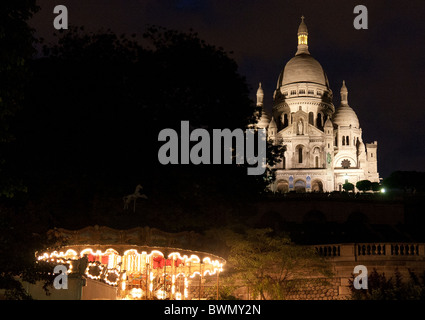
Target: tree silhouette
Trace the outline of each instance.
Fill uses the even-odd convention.
[[[370,190],[371,190],[372,186],[372,182],[368,180],[360,180],[362,181],[358,181],[356,184],[357,189],[364,192]]]
[[[354,189],[354,184],[353,184],[349,182],[343,184],[343,189],[348,192],[349,191],[353,191]]]
[[[398,269],[396,269],[393,276],[388,278],[385,273],[379,273],[375,268],[368,277],[368,289],[364,290],[356,290],[353,285],[354,278],[349,280],[349,285],[351,292],[351,299],[356,300],[425,300],[425,274],[418,275],[409,269],[409,277],[405,280]]]
[[[4,1],[0,2],[0,133],[0,202],[0,288],[4,290],[4,297],[14,299],[30,298],[17,278],[33,283],[38,280],[43,280],[51,283],[51,277],[47,274],[53,271],[45,269],[45,265],[36,263],[34,256],[35,251],[50,243],[46,238],[36,232],[45,231],[45,227],[40,228],[43,217],[32,214],[31,210],[25,210],[22,206],[22,192],[27,190],[21,180],[24,176],[20,167],[15,165],[14,161],[18,155],[16,153],[16,136],[18,135],[15,116],[22,110],[28,98],[26,90],[31,73],[29,62],[34,51],[33,44],[37,41],[33,36],[33,30],[28,26],[27,22],[38,10],[37,2],[30,0],[22,1]]]

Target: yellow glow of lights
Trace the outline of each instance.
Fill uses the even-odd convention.
[[[158,299],[162,299],[162,300],[166,299],[166,292],[164,290],[160,289],[157,291],[157,297]]]
[[[188,281],[187,277],[185,277],[184,282],[184,297],[187,298],[188,298],[188,293],[189,279]]]
[[[110,285],[115,286],[118,284],[119,278],[119,274],[117,270],[115,269],[108,269],[106,274],[104,278],[105,282]],[[111,274],[115,274],[116,276],[116,281],[112,281],[108,280],[108,275]]]
[[[78,256],[82,257],[87,254],[90,254],[94,256],[109,256],[107,268],[111,269],[116,268],[119,263],[122,262],[124,266],[131,270],[140,272],[143,266],[148,263],[148,262],[152,256],[160,256],[165,258],[163,253],[158,250],[153,250],[149,255],[144,250],[141,254],[135,249],[130,249],[124,252],[124,256],[121,256],[116,250],[109,248],[103,252],[100,250],[94,250],[91,248],[82,249],[79,255],[74,249],[68,249],[65,253],[54,251],[50,254],[46,252],[39,256],[38,255],[38,260],[43,260],[52,259],[55,257],[61,257],[74,260],[78,259]],[[187,263],[194,264],[200,263],[200,257],[194,254],[190,255],[182,255],[178,252],[173,252],[167,257],[174,260],[178,259],[182,260],[185,265]],[[210,266],[206,269],[213,269],[217,268],[221,270],[223,264],[216,260],[212,260],[209,256],[203,259],[204,264],[209,264]]]
[[[142,289],[140,288],[133,288],[130,292],[131,296],[136,299],[140,299],[142,296]]]
[[[149,291],[152,292],[153,290],[153,282],[152,282],[154,278],[153,272],[151,270],[149,277],[150,284],[149,285]]]
[[[102,275],[104,267],[100,264],[98,264],[94,262],[90,262],[92,263],[89,263],[86,269],[86,270],[85,274],[90,278],[96,280],[100,279]],[[97,266],[100,270],[99,275],[97,276],[95,276],[89,273],[90,269],[90,267],[94,267],[92,266]]]
[[[49,253],[45,253],[42,255],[38,257],[38,260],[53,258],[53,257],[60,258],[65,258],[70,259],[74,258],[74,259],[78,257],[78,255],[76,251],[71,249],[68,249],[65,253],[61,251],[62,252],[53,251],[49,256]]]
[[[298,38],[298,44],[301,45],[307,45],[308,39],[307,35],[299,35]]]
[[[175,251],[169,254],[156,250],[148,251],[138,250],[134,247],[123,252],[109,248],[103,251],[105,247],[85,245],[70,249],[71,245],[60,251],[48,251],[41,254],[36,253],[37,260],[67,265],[68,273],[72,273],[72,264],[85,255],[92,255],[96,261],[89,261],[85,273],[88,278],[106,283],[112,286],[117,286],[121,292],[129,289],[127,298],[139,299],[144,296],[151,298],[185,300],[190,298],[190,281],[198,275],[201,277],[209,275],[214,275],[223,270],[224,262],[213,256],[201,256],[190,252],[186,254]],[[162,284],[157,288],[155,278],[161,279],[167,276],[167,281],[171,282],[165,291]],[[163,268],[157,266],[152,260],[158,257],[171,260],[171,267],[169,260],[167,260]],[[149,278],[138,284],[127,282],[133,278],[140,280],[145,275]],[[179,276],[183,276],[184,286],[180,288]],[[142,284],[147,285],[147,293],[145,286],[141,289]],[[131,289],[140,289],[130,293]]]

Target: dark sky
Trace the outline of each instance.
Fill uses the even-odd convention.
[[[382,178],[397,170],[410,170],[425,171],[425,22],[425,2],[421,0],[391,1],[387,0],[358,1],[326,0],[303,1],[263,0],[90,0],[40,0],[41,11],[35,15],[30,24],[37,30],[37,35],[49,40],[55,31],[53,24],[54,17],[53,8],[60,3],[68,8],[70,25],[85,26],[87,30],[94,31],[110,29],[119,34],[142,34],[147,23],[184,31],[192,28],[207,42],[233,52],[232,57],[238,62],[241,74],[245,76],[252,89],[253,100],[259,82],[262,82],[265,93],[266,108],[271,111],[271,100],[279,74],[288,60],[295,55],[297,43],[297,31],[301,15],[305,15],[309,33],[309,51],[322,65],[328,76],[334,95],[334,105],[339,107],[342,80],[346,81],[349,92],[349,104],[357,113],[363,132],[363,141],[368,142],[378,141],[378,169]],[[361,4],[368,8],[369,27],[366,31],[353,28],[354,7]]]

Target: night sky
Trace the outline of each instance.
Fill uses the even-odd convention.
[[[357,113],[363,132],[363,142],[378,141],[378,169],[382,178],[397,170],[408,170],[425,171],[425,83],[425,4],[423,0],[391,1],[386,0],[360,1],[323,0],[317,1],[251,0],[232,1],[162,0],[104,0],[64,1],[43,0],[37,2],[41,9],[29,23],[36,29],[36,36],[44,37],[47,42],[52,41],[54,13],[53,8],[57,5],[64,5],[68,8],[70,25],[85,26],[86,30],[95,31],[110,29],[117,34],[136,34],[139,40],[147,25],[157,25],[186,32],[191,28],[210,44],[223,47],[238,63],[241,74],[245,76],[252,90],[252,100],[261,81],[265,92],[266,109],[271,111],[273,94],[279,74],[289,60],[295,55],[297,44],[297,32],[301,15],[305,15],[309,33],[309,51],[321,64],[328,76],[334,95],[334,105],[339,107],[342,80],[346,81],[349,92],[349,104]],[[366,5],[369,13],[369,29],[357,30],[353,27],[354,7],[359,4]]]

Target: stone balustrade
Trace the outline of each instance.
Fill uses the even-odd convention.
[[[339,261],[348,261],[377,260],[397,259],[418,260],[425,260],[425,243],[350,243],[346,244],[314,245],[319,255]]]
[[[336,299],[345,299],[350,296],[350,284],[349,280],[353,278],[354,268],[358,265],[363,265],[367,267],[369,271],[375,270],[379,273],[384,273],[388,277],[392,277],[397,269],[405,279],[409,279],[409,272],[412,271],[419,275],[425,272],[425,243],[396,243],[378,242],[376,243],[353,243],[339,244],[313,245],[319,254],[327,259],[331,262],[334,274],[333,280],[339,282],[336,286],[338,290],[338,294],[327,298]],[[323,297],[314,296],[312,299],[322,299]]]

